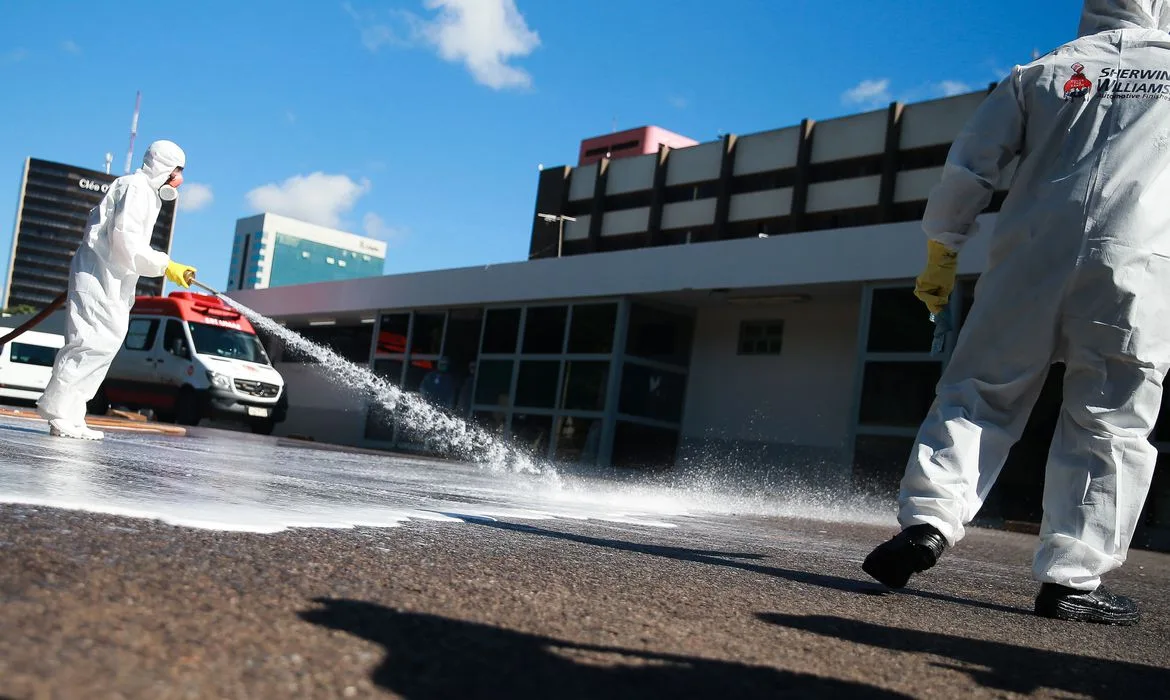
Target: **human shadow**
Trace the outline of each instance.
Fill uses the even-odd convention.
[[[791,629],[801,630],[858,644],[901,652],[932,654],[955,661],[938,666],[965,673],[981,686],[999,691],[1029,695],[1042,688],[1088,697],[1164,697],[1170,682],[1170,670],[1128,662],[1101,659],[998,642],[884,626],[862,621],[832,616],[805,616],[774,613],[761,613],[756,616],[762,621]]]
[[[487,527],[530,534],[595,546],[685,561],[728,567],[789,580],[795,583],[812,585],[849,593],[869,595],[882,595],[890,593],[889,589],[878,583],[827,574],[783,568],[740,560],[748,557],[758,560],[764,557],[756,554],[745,555],[624,541],[550,530],[534,526],[458,515],[467,522]],[[1031,610],[904,587],[897,593],[950,603],[965,605],[1004,613],[1033,615]]]
[[[817,697],[901,698],[905,695],[866,685],[738,663],[580,643],[428,614],[395,610],[375,603],[342,599],[314,598],[320,607],[298,613],[303,620],[329,629],[342,631],[383,646],[387,655],[372,674],[372,681],[378,686],[405,697],[417,699],[472,697],[548,698],[734,697],[739,698]]]

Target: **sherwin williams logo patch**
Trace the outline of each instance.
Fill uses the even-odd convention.
[[[1092,87],[1092,83],[1084,74],[1084,65],[1076,62],[1072,67],[1074,74],[1064,85],[1064,99],[1070,99],[1081,98],[1088,94]]]
[[[1098,90],[1102,94],[1106,94],[1118,98],[1156,98],[1165,99],[1170,97],[1170,71],[1159,69],[1104,68],[1101,72],[1101,77]]]

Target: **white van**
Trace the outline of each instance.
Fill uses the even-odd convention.
[[[223,419],[248,423],[254,433],[270,434],[276,424],[285,419],[288,405],[283,378],[274,368],[248,319],[215,296],[177,291],[166,297],[138,297],[131,313],[127,335],[97,395],[89,405],[90,413],[104,414],[111,405],[134,409],[151,408],[160,420],[195,426],[202,418]]]
[[[22,402],[34,402],[40,398],[49,381],[53,364],[58,351],[64,344],[64,337],[59,334],[28,331],[0,347],[0,398],[18,400]],[[0,327],[0,337],[15,329]]]

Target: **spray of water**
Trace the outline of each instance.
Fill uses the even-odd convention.
[[[376,374],[371,369],[357,365],[343,358],[328,348],[313,342],[227,296],[220,296],[223,300],[248,317],[252,323],[282,340],[286,347],[320,359],[322,369],[333,380],[374,402],[389,416],[392,411],[403,426],[424,437],[433,448],[451,457],[495,471],[537,475],[554,482],[560,481],[552,465],[543,462],[522,446],[506,442],[482,429],[435,407],[417,395],[402,390]]]

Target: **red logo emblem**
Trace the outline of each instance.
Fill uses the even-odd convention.
[[[1081,63],[1076,63],[1071,67],[1074,71],[1074,76],[1067,81],[1064,86],[1064,95],[1065,99],[1071,99],[1083,97],[1088,94],[1092,87],[1092,83],[1084,74],[1084,67]]]

